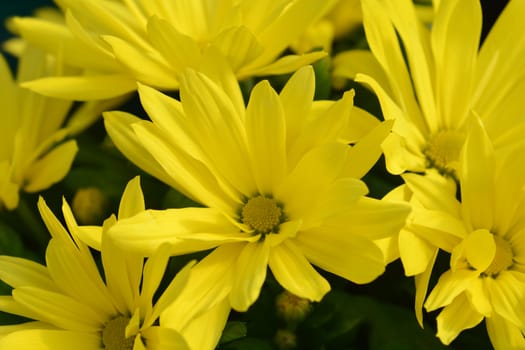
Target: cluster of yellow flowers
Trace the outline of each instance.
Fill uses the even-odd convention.
[[[107,133],[121,153],[140,168],[202,206],[147,211],[138,177],[129,182],[122,196],[119,210],[100,226],[79,226],[67,202],[62,203],[66,228],[40,198],[37,207],[52,237],[46,251],[46,266],[20,258],[0,256],[0,279],[14,288],[11,296],[0,296],[0,311],[20,315],[34,321],[0,327],[0,349],[214,349],[232,310],[244,312],[257,300],[269,270],[287,292],[310,301],[320,301],[331,287],[314,266],[358,284],[370,283],[384,272],[386,265],[400,257],[407,276],[414,276],[416,285],[415,314],[423,326],[423,312],[443,308],[437,319],[437,336],[448,345],[463,331],[485,321],[490,340],[497,350],[525,349],[525,142],[525,79],[524,0],[511,0],[480,47],[482,18],[479,0],[434,0],[430,26],[410,0],[321,1],[317,0],[55,0],[59,10],[42,10],[33,17],[11,19],[7,26],[19,36],[6,42],[5,49],[19,58],[18,76],[14,80],[4,59],[0,60],[0,105],[4,109],[0,150],[0,203],[9,210],[17,207],[19,190],[39,192],[64,178],[71,166],[78,147],[72,138],[94,122],[102,112]],[[311,64],[328,54],[324,51],[311,51],[312,45],[329,49],[332,40],[362,20],[370,50],[338,52],[332,59],[334,79],[349,78],[368,86],[379,98],[384,121],[353,105],[354,90],[346,91],[339,100],[314,100],[315,76]],[[384,154],[388,171],[405,181],[382,199],[367,198],[368,188],[361,179]],[[165,288],[160,286],[170,257],[208,250],[203,260],[187,264]],[[254,85],[246,105],[238,81],[251,77],[293,73],[280,92],[275,91],[266,79]],[[149,119],[113,110],[135,90]],[[439,252],[449,253],[451,265],[428,293],[434,263]],[[102,278],[91,250],[101,251]],[[66,121],[73,100],[84,101]],[[161,92],[178,90],[178,100]],[[288,47],[300,54],[283,54]]]

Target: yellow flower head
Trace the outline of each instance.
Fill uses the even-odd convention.
[[[507,146],[520,139],[525,127],[523,123],[523,97],[525,65],[522,58],[525,53],[525,43],[520,36],[523,29],[522,16],[525,10],[523,1],[510,1],[479,49],[482,20],[479,0],[449,1],[434,2],[435,10],[434,22],[430,28],[418,19],[414,6],[410,0],[390,1],[364,0],[362,4],[365,32],[372,52],[354,51],[343,53],[334,59],[334,74],[351,78],[357,73],[356,80],[369,86],[378,95],[385,118],[395,120],[392,133],[383,144],[388,170],[392,173],[399,174],[405,171],[423,172],[430,168],[436,169],[443,174],[455,176],[461,147],[465,141],[467,121],[473,111],[481,117],[496,148]]]
[[[202,61],[207,59],[207,52],[210,47],[220,51],[228,60],[238,79],[259,75],[280,74],[293,71],[324,56],[321,51],[300,56],[290,55],[280,58],[280,54],[312,23],[326,12],[334,1],[302,0],[276,0],[268,1],[234,0],[215,1],[203,0],[96,0],[55,0],[66,16],[65,24],[34,18],[14,18],[11,22],[11,28],[29,42],[63,58],[65,63],[83,69],[84,75],[43,80],[25,85],[46,95],[86,100],[113,97],[136,89],[136,81],[162,89],[177,89],[179,85],[178,75],[187,67],[198,68]]]
[[[62,126],[72,102],[47,98],[19,87],[18,83],[46,75],[53,66],[49,64],[44,55],[36,50],[30,49],[23,53],[20,58],[17,79],[13,79],[6,61],[0,55],[0,105],[2,109],[2,122],[0,144],[0,205],[9,209],[13,209],[17,207],[19,199],[19,191],[36,192],[46,189],[63,178],[69,171],[77,150],[76,142],[72,140],[62,142],[71,132]]]
[[[114,217],[107,220],[103,228],[78,226],[66,201],[62,206],[69,234],[41,198],[37,206],[52,236],[46,252],[47,267],[25,259],[4,256],[0,256],[0,278],[13,287],[12,296],[2,296],[0,300],[0,310],[26,317],[35,321],[17,325],[0,327],[0,348],[5,349],[121,349],[214,349],[230,309],[222,307],[211,315],[214,324],[210,324],[210,313],[199,316],[192,310],[164,323],[163,314],[174,301],[178,301],[189,277],[191,264],[184,267],[170,283],[153,306],[152,301],[163,276],[169,258],[167,246],[162,246],[144,263],[142,256],[123,251],[107,238],[105,230],[116,222]],[[130,182],[124,194],[119,212],[121,219],[145,209],[137,178]],[[88,246],[81,240],[87,238],[88,242],[100,249],[105,279],[100,274]],[[194,331],[195,326],[210,330],[213,334],[206,342]],[[196,318],[197,325],[190,324]],[[177,327],[166,326],[167,322]]]
[[[294,74],[279,95],[264,81],[255,86],[246,109],[235,77],[222,66],[210,74],[215,80],[195,71],[187,70],[181,79],[181,103],[148,87],[140,86],[139,93],[144,107],[153,121],[144,121],[123,112],[105,113],[106,128],[114,143],[127,157],[145,170],[207,207],[149,211],[119,222],[109,234],[124,247],[149,254],[162,242],[173,242],[173,255],[218,247],[200,263],[208,266],[207,274],[200,275],[204,284],[217,283],[216,292],[221,295],[228,295],[232,306],[238,310],[246,310],[257,298],[265,278],[268,264],[278,282],[293,294],[311,300],[319,301],[330,288],[328,282],[313,268],[313,264],[358,283],[368,283],[383,272],[385,263],[381,252],[372,240],[395,234],[404,223],[409,208],[365,197],[368,188],[359,180],[377,160],[380,154],[380,143],[390,130],[389,122],[372,128],[374,118],[352,109],[352,93],[348,92],[341,100],[312,102],[315,82],[312,67],[304,67]],[[364,130],[354,130],[354,135],[361,139],[353,148],[347,145],[350,134],[346,130],[347,123],[364,126]]]
[[[406,185],[413,194],[412,202],[416,203],[408,225],[400,234],[399,245],[402,260],[407,270],[416,275],[416,311],[421,323],[421,307],[426,294],[431,272],[438,249],[451,253],[449,270],[442,275],[425,302],[425,308],[429,311],[444,308],[437,318],[438,336],[446,345],[454,340],[461,331],[475,326],[485,319],[490,338],[496,350],[524,348],[525,340],[522,333],[525,329],[525,199],[524,185],[525,167],[521,158],[523,154],[523,145],[510,151],[496,154],[485,130],[480,121],[471,124],[460,159],[458,170],[462,201],[457,200],[454,184],[438,176],[404,175]]]

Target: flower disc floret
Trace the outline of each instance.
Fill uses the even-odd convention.
[[[272,232],[277,233],[280,222],[282,221],[283,213],[278,203],[273,199],[259,195],[249,199],[243,207],[241,212],[242,222],[254,230],[258,234],[264,234]]]
[[[133,349],[134,341],[134,337],[130,337],[126,338],[125,333],[126,328],[131,318],[121,315],[114,318],[108,322],[102,332],[102,339],[104,346],[106,350],[129,350]]]

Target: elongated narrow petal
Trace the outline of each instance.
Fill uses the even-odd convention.
[[[300,250],[292,240],[287,240],[277,247],[273,248],[269,259],[269,266],[273,274],[277,280],[285,289],[298,296],[313,301],[320,301],[326,293],[330,290],[330,286],[326,280],[315,270],[301,252]]]
[[[12,333],[4,337],[0,338],[0,346],[4,349],[8,350],[13,349],[45,349],[49,350],[53,349],[60,350],[72,349],[85,350],[89,350],[98,349],[100,345],[100,337],[94,332],[91,334],[82,332],[58,330],[51,330],[36,329],[32,330],[25,330]]]
[[[215,250],[194,266],[187,285],[178,298],[168,307],[164,311],[160,316],[161,324],[176,329],[183,329],[190,326],[190,321],[196,317],[206,317],[206,311],[212,309],[217,308],[224,310],[224,300],[229,308],[229,300],[228,296],[231,290],[233,283],[233,273],[235,265],[240,254],[245,245],[240,243],[222,245]]]
[[[258,297],[260,293],[262,285],[266,278],[267,267],[270,249],[269,245],[265,242],[246,244],[239,256],[237,262],[232,289],[230,296],[230,303],[235,310],[242,311],[246,311],[255,301]]]
[[[254,176],[260,194],[272,193],[276,190],[281,180],[286,175],[286,130],[285,125],[284,112],[277,95],[267,82],[262,82],[253,89],[246,113],[246,131],[248,142],[248,149],[250,153],[251,164]]]

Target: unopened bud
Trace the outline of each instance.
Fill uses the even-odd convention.
[[[288,350],[295,349],[297,346],[297,338],[295,334],[295,333],[285,329],[279,329],[276,333],[274,339],[274,341],[276,345],[279,350]]]
[[[306,299],[297,296],[287,291],[286,291],[277,296],[276,301],[276,306],[278,315],[286,321],[290,323],[299,322],[303,320],[308,314],[311,310],[311,303]]]
[[[72,203],[72,209],[78,222],[83,225],[98,224],[103,220],[107,209],[107,199],[100,189],[94,187],[80,188],[75,194]]]

